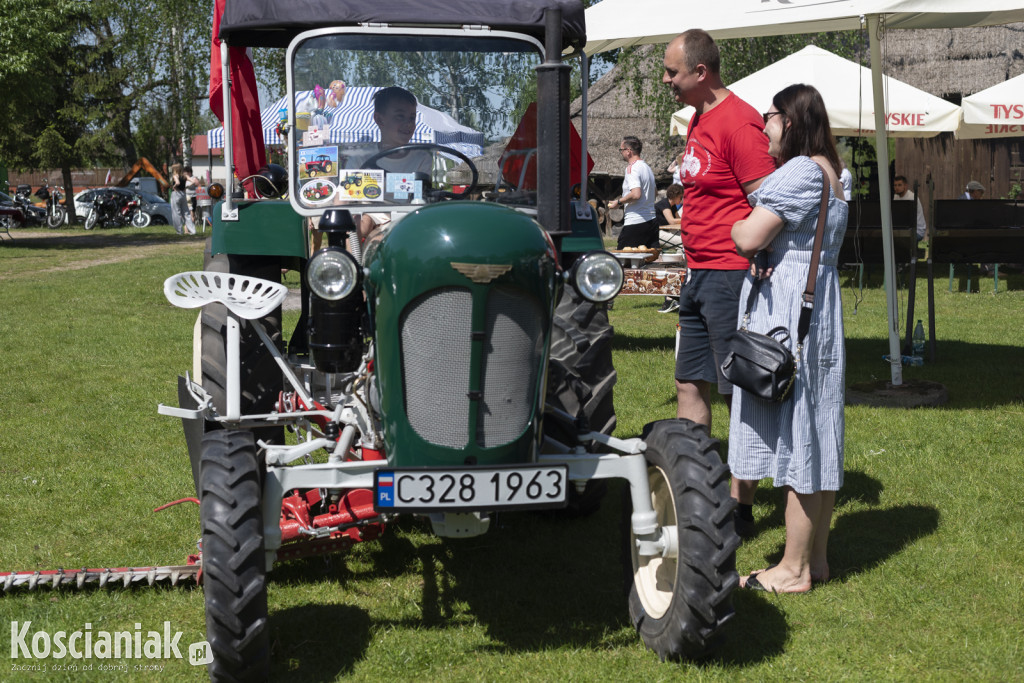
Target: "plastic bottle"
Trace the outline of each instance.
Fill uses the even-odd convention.
[[[922,357],[918,355],[901,355],[901,364],[904,366],[923,366],[924,362]],[[886,362],[890,362],[890,355],[886,354],[881,357]]]
[[[919,319],[914,330],[912,338],[913,355],[922,355],[924,351],[925,347],[926,338],[922,322],[923,321]]]
[[[316,107],[316,101],[311,92],[309,95],[300,102],[297,108],[296,121],[296,128],[301,131],[306,131],[309,127],[311,117]]]

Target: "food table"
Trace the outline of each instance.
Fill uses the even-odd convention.
[[[660,261],[661,253],[653,248],[647,251],[614,251],[610,252],[622,263],[624,270],[624,285],[619,295],[629,295],[678,296],[681,282],[686,272],[685,262],[675,261]]]

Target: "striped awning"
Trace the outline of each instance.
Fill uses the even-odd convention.
[[[342,105],[336,108],[325,108],[324,113],[329,120],[330,142],[334,144],[380,141],[380,132],[373,120],[373,96],[381,87],[348,87]],[[449,115],[419,103],[417,111],[415,132],[410,142],[419,143],[433,142],[453,148],[470,157],[482,156],[485,140],[483,133],[462,125]],[[263,110],[261,116],[265,145],[284,145],[285,141],[276,132],[280,109],[287,107],[287,95]],[[224,147],[224,127],[207,130],[207,142],[211,149]],[[296,94],[296,102],[302,102],[312,91],[301,91]]]

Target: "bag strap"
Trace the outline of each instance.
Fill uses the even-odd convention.
[[[824,234],[824,225],[827,217],[829,182],[827,174],[822,166],[816,162],[821,172],[823,184],[815,235],[807,281],[802,298],[802,307],[798,324],[798,345],[801,345],[809,330],[811,317],[813,309],[816,278],[822,250]],[[748,297],[742,326],[745,330],[756,293],[760,286],[762,280],[756,280],[751,288]]]

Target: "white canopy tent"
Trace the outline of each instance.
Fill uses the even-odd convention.
[[[962,139],[985,139],[1024,136],[1024,74],[1023,74],[962,99],[961,116],[956,137]]]
[[[808,83],[819,90],[826,106],[832,131],[835,135],[858,136],[874,134],[874,108],[871,87],[871,70],[816,46],[808,46],[728,86],[731,91],[753,106],[759,112],[767,111],[775,93],[794,83]],[[888,135],[903,137],[929,137],[956,130],[959,119],[959,107],[940,98],[885,75],[882,86],[887,97],[886,122]],[[686,107],[672,114],[670,125],[671,134],[685,135],[689,121],[695,111],[693,107]]]
[[[841,0],[834,2],[815,0],[722,0],[701,3],[676,0],[605,0],[585,10],[588,42],[584,50],[589,54],[639,44],[666,43],[687,28],[702,28],[718,39],[859,29],[865,24],[869,35],[873,101],[886,103],[882,77],[881,40],[885,30],[983,26],[1024,21],[1024,0]],[[892,240],[891,203],[885,123],[886,106],[875,109],[876,145],[882,207],[883,251],[892,385],[902,385],[900,336],[895,283],[895,265]]]

